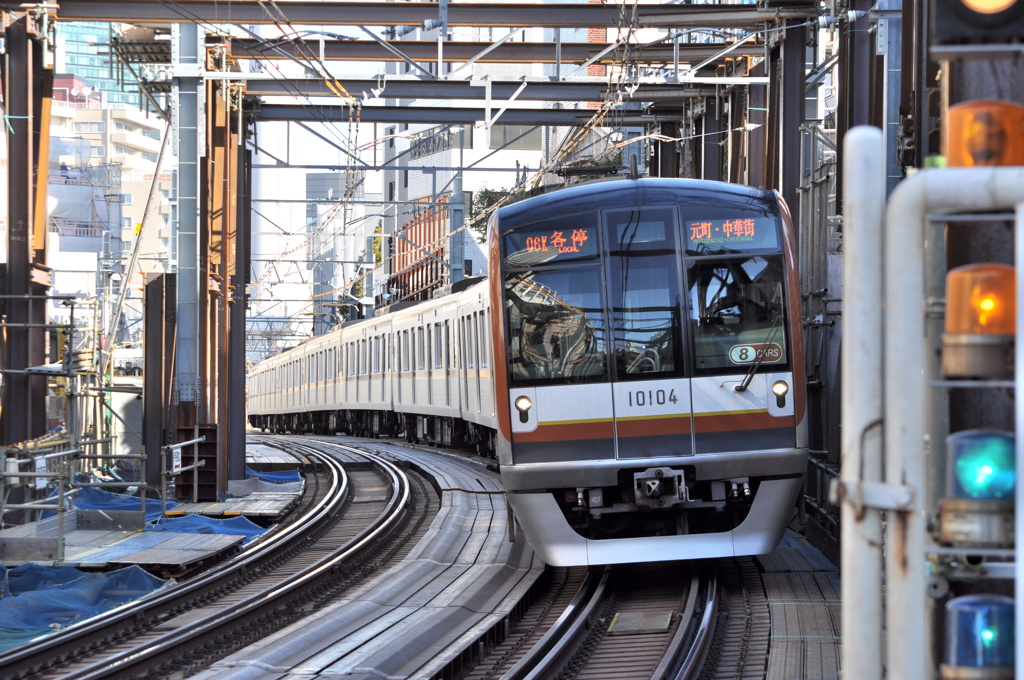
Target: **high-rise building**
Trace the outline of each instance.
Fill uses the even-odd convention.
[[[119,75],[119,66],[114,61],[110,48],[113,25],[106,22],[61,22],[56,37],[56,73],[77,75],[89,89],[102,93],[101,101],[138,106],[140,97],[135,80],[123,80]]]

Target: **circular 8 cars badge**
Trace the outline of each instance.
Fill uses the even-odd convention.
[[[778,343],[769,343],[767,344],[744,344],[732,346],[729,351],[729,359],[735,364],[748,364],[758,361],[765,363],[775,363],[783,360],[783,349]]]

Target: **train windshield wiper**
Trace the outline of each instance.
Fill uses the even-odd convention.
[[[755,373],[762,363],[767,355],[765,347],[773,341],[782,323],[782,315],[778,315],[774,320],[764,341],[761,343],[762,349],[755,358],[740,385],[737,386],[733,389],[738,392],[746,391]]]

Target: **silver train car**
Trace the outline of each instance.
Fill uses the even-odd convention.
[[[704,558],[767,553],[779,543],[801,487],[807,455],[806,397],[799,369],[803,354],[793,227],[786,207],[776,193],[717,182],[670,179],[629,179],[579,185],[505,206],[491,218],[489,246],[490,278],[451,295],[337,329],[258,365],[249,376],[249,418],[253,426],[280,431],[404,435],[409,440],[470,447],[497,459],[510,506],[531,545],[547,563],[560,566]]]

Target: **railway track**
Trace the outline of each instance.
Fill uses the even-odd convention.
[[[312,673],[367,673],[377,676],[482,679],[556,678],[560,680],[618,677],[692,679],[764,677],[769,637],[763,587],[752,559],[624,565],[612,568],[542,569],[521,537],[509,544],[503,498],[493,473],[461,456],[443,456],[389,443],[358,443],[360,450],[325,440],[287,438],[317,465],[317,473],[310,478],[301,519],[279,528],[262,559],[252,550],[218,569],[218,574],[198,577],[173,589],[173,600],[145,602],[105,618],[123,622],[67,643],[59,634],[40,642],[48,646],[21,650],[16,665],[0,656],[0,678],[258,678],[284,675],[299,667]],[[373,538],[368,523],[390,516],[392,540]],[[401,519],[410,497],[409,483],[424,486],[414,495],[418,509]],[[56,654],[92,646],[92,651],[61,660]],[[362,554],[362,566],[353,565],[352,554]],[[260,438],[283,446],[284,438]],[[394,524],[404,526],[396,540]]]
[[[684,563],[661,563],[590,569],[580,578],[577,570],[561,570],[566,580],[579,581],[575,595],[566,606],[557,608],[561,615],[520,654],[511,655],[499,649],[503,664],[483,662],[473,673],[466,676],[467,680],[498,678],[504,680],[594,678],[696,678],[711,639],[717,591],[713,574],[706,568]]]
[[[358,578],[388,542],[407,525],[410,490],[409,476],[393,464],[374,455],[334,444],[296,445],[292,439],[289,448],[315,463],[300,518],[283,526],[265,540],[213,570],[100,617],[0,656],[0,678],[131,678],[185,674],[300,617]]]

